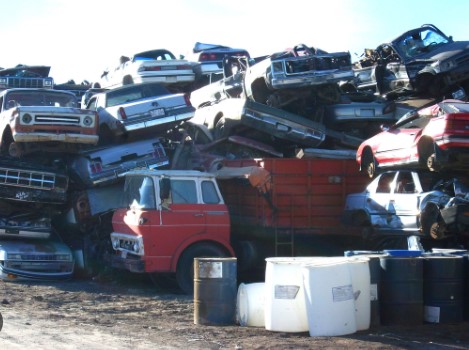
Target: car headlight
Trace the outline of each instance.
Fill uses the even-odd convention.
[[[27,114],[22,115],[21,120],[23,124],[30,124],[32,121],[32,116],[30,114],[26,113]]]
[[[8,253],[7,255],[7,259],[10,260],[21,260],[21,254],[17,253]]]
[[[452,69],[456,66],[456,63],[454,61],[448,60],[450,61],[443,61],[445,62],[437,61],[431,64],[431,66],[435,72],[436,74],[443,72],[448,71]]]
[[[85,127],[86,126],[89,127],[93,125],[93,118],[89,116],[87,116],[83,119],[83,123]]]
[[[117,250],[119,247],[119,239],[115,237],[111,237],[112,246],[114,250]]]

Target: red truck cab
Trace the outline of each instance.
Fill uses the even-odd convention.
[[[227,207],[220,192],[214,175],[197,171],[159,170],[138,169],[126,173],[123,194],[123,206],[115,211],[112,220],[113,231],[111,235],[112,246],[116,253],[111,259],[111,266],[139,273],[175,273],[179,287],[186,293],[191,293],[193,289],[193,260],[197,257],[215,257],[234,256],[234,252],[230,244],[230,219]]]

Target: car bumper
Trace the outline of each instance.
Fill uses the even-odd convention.
[[[39,132],[35,133],[14,133],[13,138],[15,142],[55,142],[74,143],[89,144],[94,145],[98,143],[99,137],[96,135],[88,135],[69,133],[56,134],[52,133],[42,133]]]
[[[120,256],[116,255],[112,255],[114,256],[111,256],[109,262],[111,267],[125,270],[136,273],[144,273],[145,271],[145,262],[142,260],[131,258],[124,258]]]

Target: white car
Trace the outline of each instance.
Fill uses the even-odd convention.
[[[146,82],[157,82],[166,85],[173,85],[183,87],[189,85],[194,81],[195,75],[193,69],[193,63],[187,60],[181,59],[176,59],[175,55],[166,49],[156,49],[135,54],[131,57],[121,56],[119,65],[112,69],[107,69],[102,75],[99,84],[101,88],[114,88],[124,85],[141,83]]]
[[[195,110],[191,103],[188,95],[183,93],[172,93],[164,86],[158,83],[143,83],[123,86],[115,89],[110,89],[92,96],[89,100],[87,105],[81,107],[97,112],[99,119],[99,145],[105,145],[120,143],[129,138],[152,136],[159,132],[165,132],[170,129],[193,117]]]

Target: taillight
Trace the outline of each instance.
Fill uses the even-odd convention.
[[[187,106],[191,106],[192,105],[191,103],[189,94],[185,93],[187,94],[184,94],[184,99]]]
[[[146,71],[161,71],[161,67],[159,66],[150,66],[148,67],[144,67],[143,70]]]
[[[91,160],[90,167],[91,173],[94,174],[102,172],[102,165],[100,161],[94,160],[92,162]]]
[[[126,120],[127,118],[125,111],[123,107],[120,107],[118,110],[118,112],[122,120]]]
[[[175,68],[178,70],[191,70],[192,68],[192,66],[188,65],[179,65]]]
[[[214,53],[204,53],[200,55],[199,60],[200,61],[210,61],[217,60],[217,55]]]

